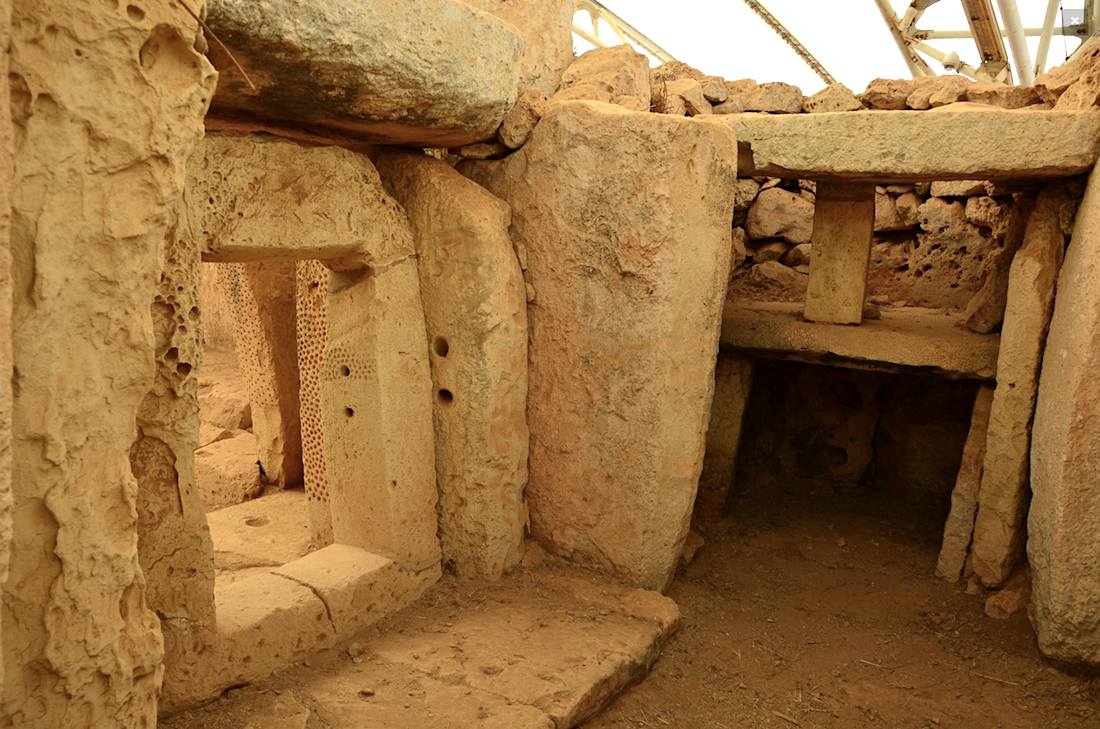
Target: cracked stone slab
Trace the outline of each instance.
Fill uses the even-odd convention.
[[[491,585],[447,579],[390,624],[322,671],[312,673],[302,690],[314,700],[314,713],[334,726],[501,727],[550,727],[568,729],[598,713],[620,690],[643,677],[658,658],[665,640],[679,627],[680,613],[674,602],[658,593],[626,586],[610,578],[555,562],[542,568],[524,570]]]

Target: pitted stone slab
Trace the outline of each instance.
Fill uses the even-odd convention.
[[[969,179],[1053,178],[1085,173],[1095,163],[1100,132],[1100,117],[1092,112],[1070,112],[1007,110],[971,104],[954,104],[934,111],[890,111],[779,115],[741,113],[703,118],[705,123],[720,123],[734,131],[739,143],[739,174],[744,177],[765,175],[792,179],[872,181],[877,183]]]
[[[211,48],[215,65],[223,71],[211,106],[214,114],[256,122],[270,121],[339,130],[379,143],[428,147],[453,147],[490,138],[516,99],[525,42],[518,29],[494,16],[453,0],[408,0],[399,3],[364,0],[319,3],[312,0],[210,0],[207,23],[249,73],[258,90],[252,91],[220,50]]]

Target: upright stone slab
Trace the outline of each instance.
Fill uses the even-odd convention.
[[[327,335],[326,307],[328,299],[330,271],[320,261],[308,260],[296,263],[296,298],[297,344],[300,384],[300,412],[302,431],[302,453],[305,488],[307,495],[307,510],[311,534],[311,543],[315,550],[333,544],[332,520],[326,474],[320,382],[320,375]]]
[[[232,322],[237,360],[247,384],[255,436],[258,444],[258,460],[267,481],[283,488],[302,486],[303,476],[296,324],[296,263],[292,261],[260,261],[225,265],[222,282],[233,313]]]
[[[12,531],[11,512],[12,504],[11,465],[12,361],[12,291],[10,242],[11,228],[11,193],[13,145],[10,106],[10,85],[8,77],[9,60],[6,53],[0,56],[0,587],[7,581]],[[10,40],[11,0],[0,0],[0,47],[6,48]],[[0,687],[3,683],[4,661],[0,660]],[[0,636],[3,636],[2,616],[0,614]],[[4,643],[0,638],[0,656]]]
[[[328,334],[319,374],[323,444],[334,541],[372,550],[394,560],[405,569],[419,571],[440,560],[436,512],[437,497],[432,420],[432,395],[423,310],[420,299],[415,256],[410,256],[384,266],[331,275],[326,314]]]
[[[1027,227],[1023,244],[1014,257],[1010,268],[1008,292],[997,367],[997,385],[991,411],[972,552],[972,564],[985,586],[998,587],[1006,581],[1023,555],[1026,536],[1025,521],[1030,496],[1028,486],[1031,430],[1044,345],[1054,303],[1055,286],[1062,263],[1064,238],[1059,222],[1059,212],[1066,199],[1064,183],[1054,181],[1040,194]],[[1046,449],[1046,444],[1039,440],[1039,449]]]
[[[170,216],[184,188],[185,166],[203,134],[203,118],[217,75],[195,47],[198,23],[168,3],[145,3],[135,10],[91,0],[13,2],[10,52],[13,125],[18,139],[12,184],[13,323],[12,482],[14,495],[11,569],[2,600],[4,678],[0,724],[43,729],[154,726],[164,650],[158,617],[148,608],[138,550],[138,487],[129,462],[140,408],[154,383],[156,344],[150,306],[157,294]]]
[[[138,437],[130,451],[130,464],[137,481],[137,543],[139,560],[147,581],[146,601],[159,618],[165,645],[165,681],[169,689],[204,650],[215,626],[214,591],[214,550],[204,508],[195,481],[195,451],[199,444],[198,379],[203,357],[203,335],[200,308],[201,263],[197,237],[192,232],[185,205],[179,204],[169,215],[169,227],[163,253],[164,267],[156,297],[151,304],[156,362],[156,377],[138,412]]]
[[[859,324],[862,320],[875,218],[875,189],[872,183],[842,183],[821,181],[817,186],[810,261],[810,271],[804,316],[809,321],[843,324]]]
[[[734,200],[736,141],[724,127],[692,119],[633,112],[596,101],[555,103],[522,149],[500,162],[466,163],[462,170],[513,205],[513,227],[527,255],[530,379],[527,416],[531,434],[529,497],[532,534],[555,553],[599,567],[649,589],[664,589],[672,578],[685,538],[702,464],[720,322],[730,257],[729,228]]]
[[[978,498],[985,457],[990,411],[993,401],[994,387],[983,382],[979,387],[972,410],[970,427],[964,447],[962,461],[951,497],[950,511],[945,523],[943,538],[936,568],[937,576],[956,583],[961,579],[971,544],[978,505]]]
[[[508,232],[511,216],[509,206],[437,159],[418,153],[390,150],[375,162],[387,187],[408,213],[418,251],[420,287],[427,327],[434,392],[433,411],[441,541],[444,561],[460,575],[494,580],[520,561],[527,514],[523,491],[527,483],[528,431],[526,419],[527,391],[527,302],[523,275]]]
[[[1028,557],[1033,577],[1031,614],[1041,651],[1050,658],[1067,663],[1100,666],[1100,520],[1100,491],[1097,487],[1097,475],[1100,471],[1100,391],[1096,386],[1100,363],[1100,175],[1093,171],[1078,213],[1062,272],[1042,366],[1034,420],[1031,477],[1032,498],[1028,518]]]
[[[525,42],[519,30],[498,18],[455,0],[406,0],[402,2],[285,0],[210,0],[207,21],[251,75],[259,90],[252,91],[221,50],[212,46],[212,56],[222,73],[212,107],[214,113],[246,121],[327,128],[385,143],[430,147],[453,147],[490,138],[516,99]]]
[[[753,372],[753,358],[734,355],[725,355],[718,358],[715,373],[715,388],[706,438],[705,454],[695,509],[695,516],[707,520],[715,520],[722,514],[734,480],[736,456],[739,446],[744,413],[751,387]]]

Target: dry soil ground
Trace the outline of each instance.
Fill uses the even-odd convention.
[[[736,514],[707,531],[707,543],[669,591],[682,610],[682,626],[669,642],[651,674],[624,693],[584,729],[624,729],[628,727],[706,727],[710,728],[801,727],[981,728],[1006,727],[1100,728],[1100,682],[1067,676],[1044,664],[1025,614],[1000,622],[984,615],[983,599],[933,577],[943,522],[917,517],[903,504],[865,495],[742,500]]]

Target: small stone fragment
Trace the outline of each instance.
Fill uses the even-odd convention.
[[[701,83],[704,97],[711,103],[721,103],[727,100],[728,94],[725,79],[719,76],[706,76]]]
[[[591,84],[607,94],[610,102],[622,96],[633,96],[640,100],[644,107],[648,107],[651,98],[649,63],[647,57],[626,44],[602,48],[595,48],[581,55],[564,72],[560,89],[553,99],[560,101],[562,92],[580,84]]]
[[[941,76],[937,81],[935,89],[929,98],[929,108],[936,108],[958,102],[967,100],[967,92],[973,82],[963,76]]]
[[[754,263],[761,263],[771,261],[778,261],[784,258],[792,248],[792,244],[782,241],[773,241],[758,247],[754,255]]]
[[[843,84],[835,83],[828,86],[809,97],[804,102],[802,108],[805,113],[812,113],[855,111],[863,108],[863,105],[851,90]]]
[[[986,195],[987,183],[981,180],[955,180],[953,181],[936,181],[931,183],[930,193],[932,197],[968,197],[976,195]]]
[[[876,78],[869,83],[865,91],[859,97],[863,104],[872,109],[885,110],[903,110],[907,108],[906,100],[913,91],[913,81],[909,79],[890,79]]]
[[[468,159],[484,160],[489,159],[498,159],[508,154],[512,149],[500,143],[496,143],[483,142],[463,146],[451,149],[450,152],[456,156]]]
[[[545,94],[539,88],[531,86],[525,89],[520,95],[516,103],[505,116],[497,135],[500,143],[511,149],[516,149],[524,144],[541,117],[545,112],[548,100]]]
[[[683,100],[683,105],[688,115],[693,116],[713,113],[710,102],[704,97],[702,88],[698,82],[691,79],[681,79],[667,83],[665,87],[666,103],[670,97],[678,97]]]
[[[812,249],[812,243],[802,243],[790,249],[783,258],[782,262],[789,267],[808,266],[810,262],[810,253]]]
[[[984,104],[1006,109],[1018,109],[1040,103],[1041,99],[1033,86],[1002,85],[979,82],[971,85],[967,91],[967,101]]]

